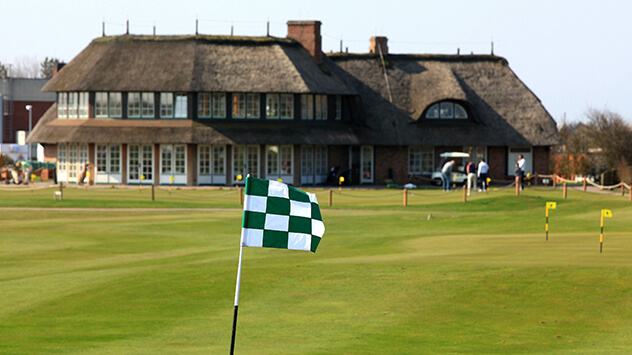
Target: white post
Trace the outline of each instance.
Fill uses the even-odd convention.
[[[241,271],[242,267],[243,245],[243,239],[240,243],[240,248],[238,268],[237,275],[235,296],[234,305],[234,313],[232,333],[231,342],[230,354],[233,355],[234,353],[235,342],[237,319],[238,311],[239,295],[240,289]]]

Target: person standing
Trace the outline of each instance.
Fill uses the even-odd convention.
[[[520,154],[517,163],[518,172],[517,177],[519,178],[520,190],[524,189],[523,181],[524,181],[525,172],[525,168],[526,162],[522,154]]]
[[[484,159],[481,159],[478,165],[478,170],[477,175],[481,182],[481,187],[483,192],[487,192],[487,183],[489,171],[489,166],[485,161]]]
[[[453,167],[455,163],[455,160],[449,160],[451,161],[446,162],[442,168],[441,172],[442,174],[443,190],[446,191],[450,191],[450,177],[452,170]]]
[[[466,167],[467,179],[467,195],[469,196],[471,192],[472,188],[474,191],[476,195],[477,193],[477,182],[476,169],[474,163],[470,161],[467,165]]]

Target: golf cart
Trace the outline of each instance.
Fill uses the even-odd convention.
[[[434,185],[438,186],[442,186],[442,176],[441,169],[446,161],[454,159],[463,159],[460,165],[458,163],[453,167],[452,174],[450,178],[451,182],[457,184],[464,184],[467,180],[467,175],[465,171],[465,159],[470,158],[470,154],[462,152],[446,152],[440,154],[441,159],[438,170],[432,173],[431,178]]]

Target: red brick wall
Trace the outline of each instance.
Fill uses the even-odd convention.
[[[386,184],[386,179],[389,179],[389,170],[392,170],[392,178],[396,183],[400,184],[408,182],[408,147],[398,147],[376,146],[374,148],[375,170],[375,184],[383,185]]]
[[[53,102],[39,101],[14,101],[13,103],[14,111],[12,116],[4,116],[4,125],[3,129],[4,139],[4,143],[16,143],[17,136],[15,132],[22,130],[28,132],[29,128],[29,113],[25,108],[26,105],[33,105],[31,117],[32,128],[34,128],[39,120],[48,109],[52,106]],[[5,101],[5,106],[9,103]]]
[[[508,180],[507,171],[507,147],[488,147],[488,160],[487,162],[489,166],[490,178],[498,180]]]
[[[291,38],[299,42],[310,54],[314,59],[317,64],[321,64],[322,60],[321,55],[322,51],[320,26],[322,25],[320,21],[288,21],[288,31],[287,38]]]
[[[44,161],[47,162],[57,162],[57,145],[55,144],[45,144],[44,147]]]
[[[539,146],[537,147],[533,147],[533,169],[534,173],[543,174],[549,174],[550,170],[550,147],[543,147]]]

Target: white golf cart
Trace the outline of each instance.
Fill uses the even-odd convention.
[[[452,175],[450,178],[451,182],[457,184],[464,184],[467,180],[467,175],[465,171],[465,166],[466,160],[464,159],[470,158],[470,154],[462,152],[446,152],[440,154],[441,160],[439,166],[439,170],[432,173],[431,178],[434,185],[438,186],[442,186],[442,176],[441,169],[446,161],[454,159],[462,159],[461,165],[456,164],[452,171]]]

